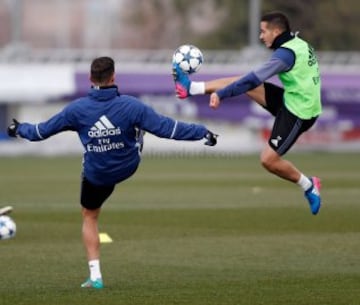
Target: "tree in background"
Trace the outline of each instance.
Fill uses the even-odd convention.
[[[163,49],[173,49],[182,43],[193,43],[204,49],[241,49],[249,44],[249,3],[256,0],[100,0],[58,0],[54,1],[38,0],[0,0],[0,46],[3,47],[11,43],[25,44],[35,48],[66,48]],[[360,50],[360,39],[358,39],[358,30],[360,26],[360,6],[358,0],[262,0],[262,12],[273,10],[281,10],[289,16],[294,30],[299,30],[301,36],[313,43],[317,50]]]
[[[273,0],[263,0],[263,10],[280,10],[285,12],[289,16],[294,31],[299,30],[301,35],[312,43],[319,50],[340,50],[344,51],[353,50],[360,50],[360,41],[357,34],[360,24],[360,8],[358,0],[321,0],[317,1],[307,0],[295,1]]]
[[[151,0],[147,1],[139,0],[123,0],[126,9],[122,16],[127,28],[126,40],[126,44],[131,47],[150,48],[174,48],[183,43],[197,42],[207,35],[216,31],[221,28],[221,24],[228,18],[227,6],[219,4],[222,1],[212,0],[193,1],[191,0],[176,0],[172,1],[164,0]],[[213,45],[215,43],[204,44],[201,46],[205,47]],[[226,0],[225,2],[235,2]]]
[[[202,48],[213,49],[239,49],[247,45],[249,40],[248,33],[248,0],[200,0],[196,1],[190,0],[125,0],[127,9],[126,20],[129,29],[133,34],[134,39],[130,45],[145,48],[173,48],[182,43],[191,42]],[[292,1],[284,0],[262,0],[262,12],[273,10],[281,10],[289,16],[294,31],[300,30],[302,36],[313,43],[318,50],[360,50],[360,39],[358,39],[358,30],[360,26],[360,7],[357,0],[296,0]]]

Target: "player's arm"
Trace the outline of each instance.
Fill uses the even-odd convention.
[[[252,72],[251,72],[227,86],[218,90],[211,94],[210,99],[210,107],[216,109],[219,105],[221,100],[226,98],[240,95],[246,93],[255,97],[255,100],[261,104],[265,103],[265,95],[263,86],[259,88],[259,86],[268,79],[277,74],[288,71],[291,69],[295,62],[295,55],[292,50],[285,48],[278,48],[273,54],[273,56],[258,69]],[[264,99],[261,103],[256,99]]]
[[[229,77],[225,78],[217,79],[210,81],[204,82],[205,92],[205,94],[210,94],[217,91],[221,89],[240,79],[242,77],[238,76],[240,77]],[[259,104],[264,106],[266,105],[265,96],[265,91],[264,86],[265,85],[261,84],[260,85],[253,89],[246,92],[246,94],[249,98],[253,100]],[[196,82],[191,82],[194,83]]]
[[[204,88],[205,94],[210,94],[216,91],[229,85],[234,82],[240,78],[240,76],[237,76],[233,77],[221,78],[209,81],[204,82]],[[197,82],[192,82],[192,84],[195,84]]]
[[[12,123],[8,127],[7,132],[10,137],[15,137],[19,136],[23,138],[27,139],[31,141],[39,141],[44,140],[48,138],[53,135],[66,130],[73,130],[70,125],[67,119],[66,113],[66,109],[57,114],[52,117],[47,121],[35,124],[25,123],[21,123],[14,119]]]
[[[205,145],[214,146],[217,142],[217,135],[208,130],[204,125],[178,121],[166,116],[157,113],[154,109],[147,105],[145,105],[139,101],[134,99],[133,104],[132,115],[134,115],[135,124],[142,130],[144,130],[158,137],[177,140],[197,141],[196,140],[206,139]]]
[[[265,96],[265,90],[263,84],[264,81],[277,74],[291,69],[295,62],[295,54],[290,49],[284,48],[278,48],[273,54],[269,61],[265,62],[259,69],[249,73],[243,77],[230,77],[204,82],[192,82],[187,75],[180,68],[173,64],[173,73],[176,90],[176,95],[180,98],[185,98],[190,95],[205,94],[211,94],[210,103],[210,107],[215,108],[219,106],[221,99],[246,93],[251,99],[264,106],[266,105]],[[219,96],[219,92],[224,96]]]
[[[175,83],[177,97],[183,99],[193,95],[197,95],[210,94],[227,86],[240,79],[240,76],[236,76],[216,79],[211,81],[199,82],[191,81],[186,73],[185,73],[178,67],[175,64],[173,67],[173,75]],[[252,99],[261,104],[265,103],[264,87],[261,85],[245,93]]]

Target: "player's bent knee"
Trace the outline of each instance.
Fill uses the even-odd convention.
[[[262,166],[266,169],[270,171],[272,165],[269,158],[268,158],[261,156],[260,161]]]
[[[275,172],[277,168],[277,161],[278,159],[273,157],[272,155],[266,154],[262,154],[260,158],[261,165],[267,170],[270,172]]]

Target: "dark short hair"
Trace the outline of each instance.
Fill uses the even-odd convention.
[[[276,27],[284,31],[291,31],[290,25],[289,21],[287,17],[284,13],[277,11],[273,11],[275,12],[270,12],[263,15],[261,19],[262,22],[266,22],[271,25]]]
[[[93,82],[101,84],[104,83],[108,82],[111,78],[115,70],[115,66],[114,61],[112,58],[108,57],[99,57],[95,59],[94,59],[91,64],[91,78]]]

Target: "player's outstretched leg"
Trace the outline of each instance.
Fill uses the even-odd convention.
[[[182,70],[178,64],[174,63],[173,64],[173,79],[174,77],[176,95],[177,97],[182,99],[187,98],[190,94],[190,88],[191,82],[187,74]]]
[[[320,179],[317,177],[311,177],[310,179],[312,183],[312,186],[306,191],[305,192],[305,196],[309,203],[312,214],[315,215],[319,212],[321,205],[320,189],[321,187]]]
[[[2,208],[0,208],[0,215],[5,215],[11,213],[13,209],[14,208],[10,206],[6,206]]]

